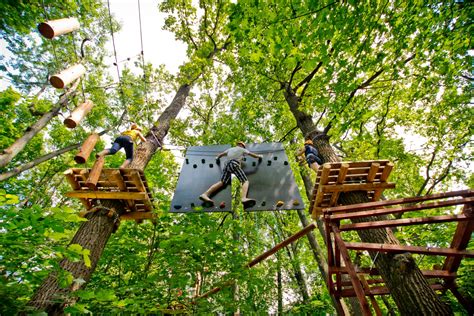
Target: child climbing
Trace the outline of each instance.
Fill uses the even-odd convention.
[[[239,141],[235,147],[230,148],[220,154],[215,158],[219,159],[222,157],[227,156],[229,159],[224,167],[222,176],[220,181],[214,184],[205,192],[199,196],[200,199],[213,205],[214,201],[209,197],[214,193],[231,182],[231,174],[234,174],[238,178],[242,185],[241,192],[241,198],[245,208],[255,205],[255,200],[247,197],[249,186],[249,182],[247,177],[241,167],[241,162],[244,155],[248,155],[255,158],[262,159],[264,156],[253,153],[246,149],[245,143]]]
[[[317,150],[313,144],[312,140],[308,139],[305,142],[304,148],[301,148],[297,153],[298,156],[304,154],[309,167],[317,173],[319,166],[323,163],[321,159]]]
[[[133,145],[137,138],[140,138],[143,143],[147,141],[140,131],[142,130],[136,123],[132,123],[129,129],[121,133],[121,135],[115,139],[113,144],[111,148],[102,151],[96,155],[97,158],[108,155],[113,155],[122,148],[124,148],[126,155],[126,159],[120,167],[121,169],[125,168],[130,164],[133,159],[133,153],[134,147]]]

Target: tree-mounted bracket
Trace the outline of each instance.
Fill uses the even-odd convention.
[[[248,197],[256,200],[255,206],[244,209],[250,211],[291,210],[304,209],[304,205],[297,186],[284,149],[282,143],[265,143],[261,144],[248,144],[247,149],[252,152],[263,155],[262,161],[245,155],[241,165],[249,180],[250,184]],[[232,146],[228,145],[217,145],[215,146],[194,146],[188,148],[171,206],[171,212],[184,213],[197,211],[214,212],[229,212],[232,208],[231,185],[227,186],[211,197],[215,202],[214,206],[206,207],[198,197],[213,184],[219,181],[227,161],[226,156],[216,162],[216,156]]]

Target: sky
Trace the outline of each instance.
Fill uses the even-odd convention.
[[[117,57],[121,71],[127,63],[131,68],[133,65],[133,59],[137,60],[141,51],[140,30],[138,2],[140,3],[143,41],[143,47],[145,62],[151,62],[155,68],[162,63],[171,73],[176,74],[180,65],[186,60],[186,46],[181,42],[176,41],[173,34],[162,29],[164,23],[165,15],[159,12],[158,7],[158,1],[154,0],[109,0],[111,11],[115,18],[123,26],[118,33],[114,33]],[[112,57],[111,62],[111,72],[116,80],[116,70],[113,65],[116,58]],[[111,40],[106,47],[113,53],[113,48]],[[128,58],[132,58],[130,61],[120,62]]]

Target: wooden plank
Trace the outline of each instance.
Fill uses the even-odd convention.
[[[110,173],[110,177],[115,183],[120,190],[121,191],[126,192],[128,191],[126,186],[124,182],[123,183],[123,178],[122,178],[119,170],[114,170]],[[125,203],[130,210],[132,211],[136,211],[138,209],[136,209],[134,201],[126,198]]]
[[[380,167],[380,164],[375,162],[371,164],[370,169],[367,175],[367,182],[370,183],[374,182],[374,181],[376,174]]]
[[[151,212],[130,212],[128,213],[122,214],[120,217],[121,220],[137,220],[150,219],[154,219],[156,216]]]
[[[335,223],[331,223],[332,230],[334,233],[335,242],[345,263],[347,270],[352,282],[353,288],[355,292],[361,306],[362,311],[364,315],[371,315],[370,307],[366,298],[364,290],[355,271],[352,263],[347,249],[344,242],[341,237],[339,229]]]
[[[346,163],[350,165],[350,169],[351,168],[370,167],[371,163],[379,163],[382,167],[391,162],[388,160],[369,160],[365,161],[350,161],[336,162],[326,163],[330,165],[332,169],[339,169],[343,163]]]
[[[394,164],[390,162],[383,168],[382,174],[380,178],[381,183],[382,182],[386,182],[387,181],[390,174],[394,166]]]
[[[147,210],[150,211],[152,210],[152,205],[150,201],[149,200],[148,194],[141,179],[141,177],[138,171],[136,170],[130,172],[130,177],[131,179],[134,183],[138,191],[146,193],[146,197],[144,199],[144,203]]]
[[[325,212],[332,213],[352,211],[363,209],[370,209],[380,207],[390,206],[400,204],[409,204],[439,199],[455,197],[458,196],[469,197],[474,195],[474,190],[462,190],[458,191],[454,191],[443,193],[428,195],[421,197],[416,197],[404,198],[374,202],[361,203],[352,205],[347,205],[335,207],[325,210]]]
[[[441,216],[435,216],[419,218],[413,218],[399,219],[378,221],[358,223],[343,225],[340,227],[340,231],[359,230],[390,227],[403,226],[415,225],[431,223],[439,223],[455,221],[464,221],[473,220],[474,223],[474,218],[467,217],[466,215],[443,215]]]
[[[269,250],[258,256],[254,259],[246,264],[245,267],[251,268],[252,267],[264,260],[275,253],[279,250],[300,238],[306,235],[311,231],[316,228],[316,224],[315,223],[311,223],[298,232],[279,243]]]
[[[443,270],[421,270],[422,274],[427,278],[442,278],[449,279],[454,278],[458,275],[456,273]],[[365,274],[373,276],[379,275],[378,269],[374,268],[360,268],[356,267],[355,270],[357,274]],[[332,271],[335,275],[337,273],[346,274],[348,273],[345,267],[332,267]]]
[[[72,169],[68,169],[70,170],[66,170],[64,173],[65,176],[67,181],[74,190],[80,190],[81,188],[80,184],[79,184],[75,181],[74,172]],[[81,198],[80,200],[81,202],[88,211],[92,206],[90,202],[86,199],[85,198]]]
[[[438,208],[471,203],[474,201],[474,198],[470,197],[469,198],[465,198],[449,200],[445,201],[439,201],[431,203],[405,206],[396,207],[392,208],[383,208],[366,211],[352,212],[350,208],[347,209],[348,212],[343,214],[330,215],[330,220],[337,220],[359,218],[371,216],[383,215],[390,214],[401,213],[413,211],[418,211],[428,209]]]
[[[466,249],[471,238],[472,233],[474,229],[474,220],[472,216],[472,205],[465,205],[463,208],[463,212],[464,216],[468,216],[472,219],[468,222],[462,222],[458,223],[453,239],[450,246],[453,249],[462,250]],[[459,268],[461,261],[462,257],[447,257],[444,262],[443,269],[451,272],[455,272]]]
[[[67,192],[65,195],[69,197],[80,198],[104,199],[125,199],[138,200],[142,200],[146,198],[146,193],[138,192],[113,192],[93,191],[73,191],[71,192]]]
[[[369,296],[378,295],[387,295],[391,293],[387,287],[372,287],[368,293],[365,294]],[[354,289],[346,289],[341,292],[340,296],[343,297],[352,297],[356,296]],[[441,284],[431,284],[430,287],[434,290],[443,290],[446,288]]]
[[[374,192],[374,194],[372,198],[370,199],[373,201],[377,201],[381,198],[382,192],[383,194],[384,189],[376,189]]]
[[[338,174],[337,180],[337,184],[341,184],[343,183],[349,169],[349,164],[345,163],[342,163]]]
[[[386,252],[407,252],[425,254],[430,255],[453,256],[465,256],[470,258],[474,256],[474,251],[463,250],[459,250],[448,248],[439,248],[431,247],[413,246],[403,245],[389,244],[367,243],[352,242],[348,242],[344,245],[348,248],[346,249],[358,250],[362,250]]]
[[[395,183],[345,183],[347,184],[337,185],[326,185],[322,186],[322,191],[326,193],[327,192],[340,192],[361,191],[368,191],[377,189],[382,188],[384,189],[395,188]]]
[[[378,316],[382,316],[382,312],[374,296],[370,296],[369,298],[376,314]],[[367,280],[365,279],[364,275],[359,275],[359,278],[361,282],[365,292],[369,292],[370,290],[369,284]]]

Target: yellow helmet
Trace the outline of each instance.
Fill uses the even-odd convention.
[[[237,145],[241,145],[243,148],[246,148],[246,146],[244,142],[240,141],[239,142],[238,140]]]
[[[313,145],[313,141],[309,139],[305,141],[305,145]]]

